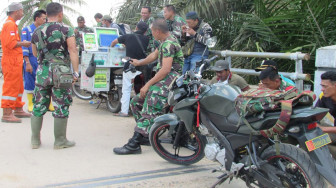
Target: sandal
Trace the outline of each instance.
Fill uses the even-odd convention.
[[[124,113],[118,112],[120,113],[113,113],[114,116],[125,117],[129,117],[129,115]]]

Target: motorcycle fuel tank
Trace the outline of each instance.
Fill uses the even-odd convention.
[[[235,113],[235,100],[238,95],[239,95],[240,91],[238,87],[222,83],[217,83],[212,85],[210,90],[203,95],[201,100],[200,101],[202,108],[208,112],[220,115],[226,117],[230,115],[234,110]]]

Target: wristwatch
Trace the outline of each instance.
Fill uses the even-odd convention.
[[[79,73],[78,72],[74,72],[72,73],[75,78],[79,78]]]

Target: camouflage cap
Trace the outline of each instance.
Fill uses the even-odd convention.
[[[109,15],[104,15],[102,18],[102,20],[112,21],[112,17]]]
[[[77,22],[85,22],[85,20],[83,16],[79,16],[77,19]]]
[[[215,71],[229,70],[230,68],[230,63],[226,60],[219,60],[215,62],[215,65],[210,67],[210,70]]]
[[[23,9],[23,5],[19,2],[15,2],[11,3],[8,7],[8,12],[11,12],[16,11],[22,9]]]

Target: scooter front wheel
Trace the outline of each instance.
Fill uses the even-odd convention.
[[[184,126],[182,130],[183,131],[178,142],[179,142],[177,147],[174,147],[174,141],[177,134],[178,127],[183,125],[179,125],[175,127],[171,134],[170,129],[170,125],[165,123],[154,125],[151,129],[149,137],[150,137],[150,142],[156,153],[166,160],[172,163],[182,165],[190,165],[195,163],[201,160],[204,156],[204,150],[206,142],[205,138],[197,132],[191,133],[188,132]]]
[[[120,111],[121,107],[121,103],[120,101],[122,93],[121,91],[121,87],[114,86],[108,93],[108,97],[107,98],[106,105],[109,111],[113,113],[116,113]]]
[[[80,89],[80,77],[77,82],[75,82],[72,86],[72,90],[75,96],[79,98],[79,99],[86,100],[91,100],[92,98],[92,97],[91,93],[84,90]]]

